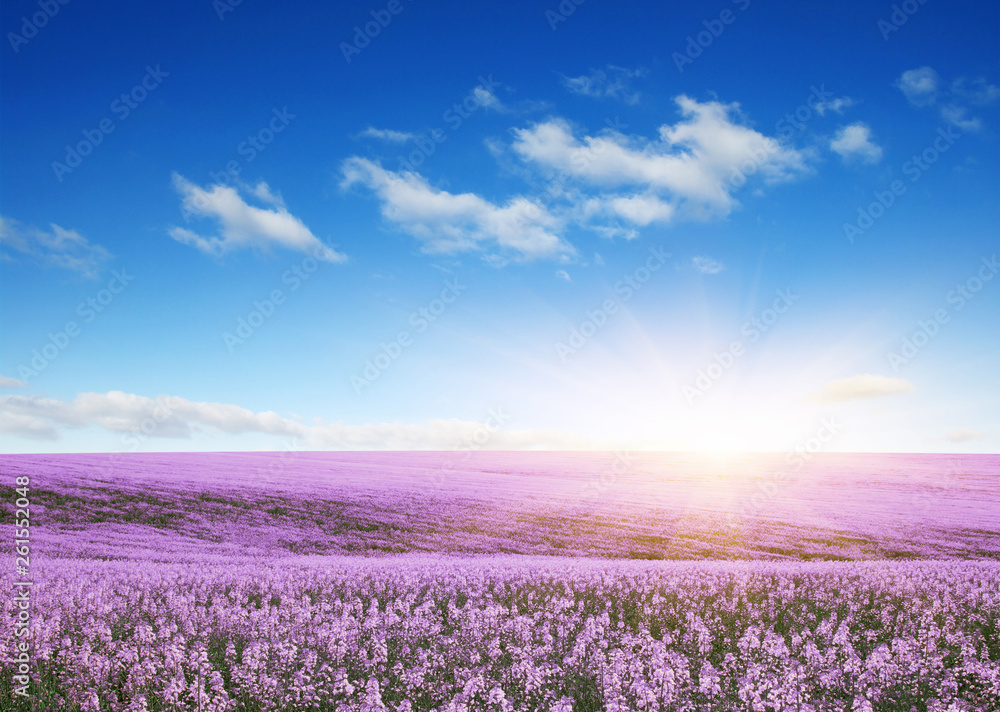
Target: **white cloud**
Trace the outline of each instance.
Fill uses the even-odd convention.
[[[960,428],[951,430],[946,434],[945,439],[951,442],[965,442],[973,440],[982,439],[989,437],[989,433],[971,429]]]
[[[13,413],[2,410],[4,404],[0,398],[0,432],[34,440],[57,440],[60,436],[60,431],[55,425],[41,418]]]
[[[619,217],[640,226],[646,226],[654,222],[669,222],[675,214],[675,207],[653,195],[637,195],[604,196],[583,199],[579,204],[578,209],[581,220],[587,221],[597,216]],[[618,236],[630,239],[639,235],[633,230],[622,230]]]
[[[343,163],[342,189],[359,183],[374,191],[382,203],[381,210],[384,217],[425,242],[426,251],[450,253],[478,249],[493,244],[518,253],[525,259],[573,253],[573,249],[556,234],[561,222],[544,207],[524,197],[518,196],[499,206],[471,193],[455,194],[431,187],[418,173],[390,171],[364,158],[352,157]]]
[[[882,159],[882,149],[872,141],[870,128],[862,121],[840,128],[831,142],[830,146],[833,151],[837,153],[846,161],[856,158],[866,163],[873,164]]]
[[[980,119],[975,117],[971,118],[967,117],[967,110],[963,107],[952,105],[946,105],[941,108],[941,113],[943,119],[957,128],[965,132],[976,132],[980,130],[982,125]]]
[[[989,83],[984,78],[968,79],[963,77],[956,80],[952,83],[952,93],[956,96],[968,101],[973,104],[982,106],[992,103],[1000,98],[1000,87]]]
[[[558,270],[554,273],[558,279],[568,282],[571,282],[572,280],[569,274],[564,270]]]
[[[75,230],[67,230],[52,222],[47,230],[23,224],[18,221],[0,216],[0,246],[6,251],[0,254],[0,258],[12,260],[9,251],[15,251],[26,256],[36,263],[46,267],[54,267],[73,270],[88,278],[96,278],[101,265],[111,257],[110,253],[100,245],[92,244]]]
[[[472,92],[473,97],[480,107],[496,111],[502,113],[509,110],[496,96],[492,87],[480,85],[474,88]]]
[[[704,256],[695,256],[692,260],[692,264],[697,271],[703,274],[716,274],[722,271],[723,265],[714,259]]]
[[[286,208],[283,199],[279,194],[273,194],[266,182],[260,181],[257,185],[253,187],[251,191],[253,195],[263,202],[282,208]]]
[[[647,195],[635,195],[612,198],[606,202],[610,208],[619,216],[641,226],[645,226],[653,222],[659,221],[666,222],[674,215],[674,207],[653,196]]]
[[[932,104],[936,101],[939,91],[940,80],[936,72],[931,67],[925,67],[904,71],[895,84],[903,93],[911,104],[918,106],[927,106]]]
[[[0,388],[8,389],[15,388],[22,388],[27,387],[27,384],[22,380],[6,376],[0,375]]]
[[[826,404],[854,400],[876,398],[901,393],[911,392],[915,390],[913,384],[903,379],[870,374],[863,374],[856,376],[832,381],[824,385],[821,390],[810,395],[809,400]]]
[[[735,204],[729,190],[742,183],[748,173],[759,174],[771,182],[793,178],[807,170],[804,154],[735,121],[739,105],[714,102],[701,103],[681,95],[676,100],[684,120],[660,128],[658,141],[630,138],[613,130],[603,137],[586,136],[577,140],[567,122],[556,118],[525,129],[515,129],[514,151],[524,160],[557,174],[600,187],[635,187],[646,193],[666,194],[667,202],[678,208],[684,207],[701,218],[705,212],[727,214]]]
[[[147,430],[155,424],[154,437],[185,438],[206,427],[228,433],[256,432],[283,435],[295,435],[301,426],[270,411],[257,413],[233,405],[205,402],[194,402],[171,396],[161,396],[156,399],[117,391],[106,393],[82,393],[69,402],[29,395],[0,397],[0,412],[34,423],[37,428],[46,423],[50,428],[65,426],[77,428],[95,425],[111,432],[125,433],[142,432],[145,424]]]
[[[169,229],[171,238],[212,255],[220,255],[237,249],[254,248],[266,250],[275,246],[306,252],[323,261],[342,262],[347,257],[324,245],[299,219],[287,211],[282,200],[271,192],[266,183],[262,182],[248,192],[262,202],[271,205],[272,209],[253,206],[246,203],[235,187],[215,185],[206,190],[192,183],[175,172],[172,183],[182,199],[182,208],[187,216],[212,219],[219,223],[220,237],[204,237],[186,228],[176,227]]]
[[[840,97],[827,101],[821,101],[816,104],[814,108],[820,116],[824,116],[827,111],[832,111],[838,114],[842,114],[844,109],[852,106],[856,104],[855,100],[849,97]]]
[[[423,241],[425,252],[453,252],[503,248],[525,259],[544,256],[565,257],[576,253],[561,235],[572,224],[610,238],[631,239],[639,236],[635,228],[682,219],[704,219],[726,215],[737,205],[732,195],[750,179],[772,184],[808,173],[807,154],[745,126],[738,104],[702,103],[682,96],[675,98],[682,118],[675,124],[661,126],[656,138],[624,135],[619,124],[599,136],[576,136],[567,121],[557,118],[515,130],[510,150],[519,161],[511,171],[535,182],[536,172],[549,181],[544,190],[545,203],[530,196],[516,196],[500,204],[471,193],[454,193],[432,187],[418,172],[385,170],[379,163],[355,155],[342,165],[342,189],[362,184],[379,197],[383,217]],[[504,155],[499,143],[488,144],[496,158]],[[510,257],[486,257],[493,264]]]
[[[626,228],[616,225],[606,225],[586,224],[587,228],[597,233],[603,237],[610,240],[617,239],[631,240],[637,238],[640,234],[634,229]]]
[[[563,77],[564,86],[571,92],[580,95],[598,98],[608,97],[620,99],[627,104],[632,105],[638,103],[641,94],[631,88],[631,80],[645,75],[647,71],[643,69],[631,70],[609,64],[606,69],[592,69],[588,74],[576,77]]]
[[[413,133],[399,131],[388,129],[379,129],[369,126],[359,134],[360,137],[373,138],[393,143],[404,143],[416,137]]]
[[[435,419],[422,424],[388,423],[356,425],[317,422],[313,426],[304,424],[270,411],[256,412],[231,404],[191,401],[174,396],[147,397],[114,391],[106,393],[82,393],[70,402],[34,396],[0,396],[0,430],[22,437],[38,439],[58,439],[66,428],[96,427],[122,436],[123,450],[139,445],[137,438],[189,438],[195,433],[242,435],[252,433],[294,438],[309,447],[340,449],[416,449],[451,450],[466,447],[468,442],[480,442],[481,431],[488,426],[478,422],[453,419]],[[583,437],[551,430],[505,430],[500,428],[491,433],[482,449],[584,449],[609,446]]]
[[[604,258],[598,253],[595,253],[594,257],[594,261],[595,265],[600,266],[604,266],[605,262]]]

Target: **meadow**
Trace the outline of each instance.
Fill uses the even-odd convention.
[[[58,710],[488,711],[835,710],[978,712],[1000,709],[1000,529],[997,456],[817,456],[798,466],[776,456],[743,456],[735,461],[649,453],[233,453],[215,454],[4,456],[3,523],[12,523],[15,477],[31,478],[33,595],[30,633],[35,709]],[[0,636],[0,672],[7,681],[13,672],[13,625]],[[32,709],[3,684],[0,709]],[[18,614],[12,595],[3,599],[6,620]],[[15,577],[12,564],[0,572],[7,591]]]

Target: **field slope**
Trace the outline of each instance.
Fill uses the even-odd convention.
[[[134,557],[339,555],[432,552],[467,554],[519,554],[651,559],[777,559],[998,558],[1000,550],[1000,456],[822,454],[796,460],[782,455],[754,454],[712,459],[676,453],[538,452],[297,452],[283,453],[4,455],[0,480],[0,518],[12,522],[15,476],[30,476],[36,555],[130,558]]]

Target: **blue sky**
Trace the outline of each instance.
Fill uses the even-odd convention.
[[[131,3],[9,3],[4,7],[0,107],[0,447],[9,452],[168,450],[486,448],[996,452],[1000,438],[1000,281],[997,277],[1000,98],[999,8],[972,2],[905,5],[727,2],[688,5],[590,0],[483,7],[458,2],[277,3],[204,1],[153,6]]]

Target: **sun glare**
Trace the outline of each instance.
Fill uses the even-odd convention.
[[[790,413],[780,413],[774,410],[744,409],[725,406],[707,411],[702,411],[687,419],[685,427],[692,449],[718,461],[723,461],[732,457],[733,453],[756,451],[778,451],[788,449],[794,441],[797,431]]]

